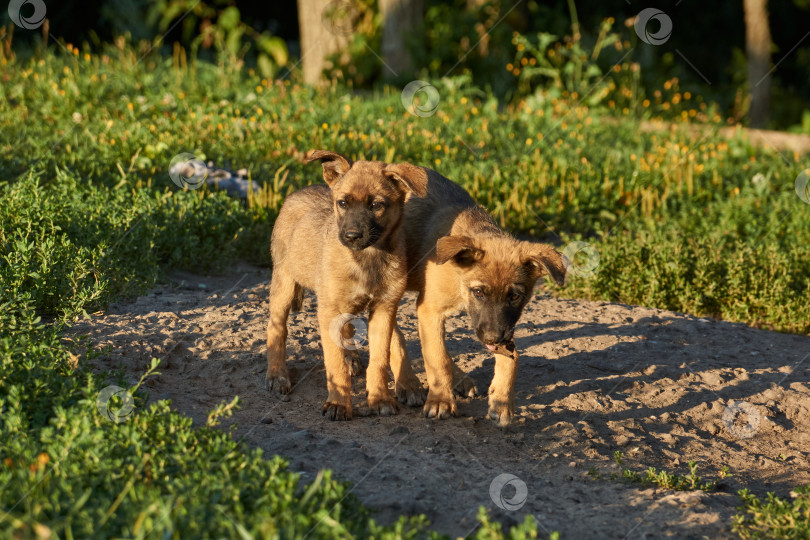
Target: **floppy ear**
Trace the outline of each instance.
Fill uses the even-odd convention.
[[[343,175],[351,168],[352,164],[350,160],[338,153],[324,150],[311,150],[307,152],[304,162],[309,163],[315,160],[320,160],[322,164],[324,180],[330,187]]]
[[[384,175],[392,180],[400,186],[407,199],[412,193],[418,197],[425,197],[427,193],[428,176],[425,169],[408,163],[387,164],[383,171]]]
[[[456,265],[464,267],[469,266],[480,260],[483,256],[484,252],[476,247],[471,238],[464,236],[445,236],[438,239],[436,248],[438,264],[443,264],[451,259]]]
[[[521,250],[522,254],[522,263],[529,268],[533,278],[536,279],[546,274],[550,275],[553,280],[559,285],[563,285],[565,280],[566,270],[566,266],[563,256],[552,247],[546,244],[530,242],[522,242]]]

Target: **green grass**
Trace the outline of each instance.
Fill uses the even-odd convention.
[[[718,478],[711,480],[706,480],[697,474],[698,465],[695,461],[688,462],[689,474],[682,475],[677,473],[671,473],[665,470],[656,470],[653,466],[642,472],[635,471],[624,466],[623,455],[621,451],[614,451],[614,460],[621,468],[621,474],[611,473],[611,480],[621,479],[629,483],[636,483],[644,485],[655,485],[663,489],[678,491],[689,491],[698,490],[708,492],[715,491],[723,480],[731,476],[727,467],[723,467],[718,473]],[[590,476],[596,479],[601,478],[601,473],[593,467],[589,472]]]
[[[49,531],[61,537],[236,536],[319,537],[346,536],[407,537],[425,533],[427,525],[417,517],[382,529],[343,485],[326,474],[304,485],[280,458],[266,459],[212,426],[197,429],[163,402],[144,407],[129,421],[118,425],[102,418],[94,404],[100,390],[115,378],[91,374],[85,358],[77,362],[59,332],[75,318],[144,291],[169,269],[216,270],[236,258],[267,264],[269,232],[283,198],[294,189],[321,181],[318,168],[301,163],[309,148],[336,149],[353,158],[404,160],[432,167],[464,185],[509,231],[540,236],[561,245],[580,238],[594,245],[601,263],[592,277],[574,277],[561,294],[645,304],[800,333],[810,332],[810,307],[806,300],[810,276],[810,230],[805,225],[810,207],[794,196],[793,181],[806,163],[799,157],[755,150],[742,140],[725,141],[690,130],[689,115],[670,130],[645,134],[637,128],[638,109],[586,108],[569,96],[531,100],[506,110],[462,78],[435,82],[442,98],[436,115],[424,118],[407,114],[396,88],[365,96],[337,88],[314,90],[289,82],[267,82],[232,65],[186,64],[184,55],[140,57],[141,52],[122,43],[94,55],[69,47],[22,60],[0,55],[0,351],[0,536],[35,537]],[[169,161],[183,151],[231,168],[247,168],[264,189],[246,204],[209,190],[180,191],[167,176]],[[484,515],[476,536],[536,537],[531,521],[504,533]],[[135,390],[135,401],[142,405],[146,396]]]
[[[784,539],[810,539],[810,486],[795,489],[791,494],[793,500],[786,500],[769,493],[764,502],[747,490],[741,490],[739,494],[742,502],[739,508],[740,514],[734,517],[733,530],[745,539],[779,538]]]

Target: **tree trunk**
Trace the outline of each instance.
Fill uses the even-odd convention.
[[[297,0],[301,47],[301,59],[304,82],[308,84],[320,84],[323,80],[323,72],[328,57],[346,48],[352,33],[355,13],[351,0]]]
[[[746,30],[746,46],[748,70],[748,79],[751,101],[749,114],[751,126],[755,128],[762,128],[766,127],[769,115],[771,78],[769,72],[771,68],[771,48],[772,44],[768,18],[767,0],[743,0],[744,6]]]
[[[413,33],[417,26],[423,20],[423,0],[380,0],[379,4],[383,22],[382,45],[382,56],[385,63],[383,67],[384,77],[389,80],[398,79],[413,79],[413,68],[411,56],[406,46],[406,38]]]

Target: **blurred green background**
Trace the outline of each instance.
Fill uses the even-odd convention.
[[[308,26],[322,43],[332,36],[340,50],[327,55],[319,74],[327,80],[339,80],[359,89],[369,89],[383,82],[403,83],[419,77],[427,79],[468,73],[477,87],[491,90],[502,103],[513,103],[531,92],[532,87],[506,67],[519,53],[513,34],[531,37],[543,33],[580,40],[586,50],[599,40],[606,19],[623,46],[605,51],[596,60],[604,70],[623,58],[640,65],[640,84],[649,91],[676,77],[682,89],[717,104],[726,122],[751,124],[744,0],[708,3],[675,1],[654,3],[672,22],[672,34],[666,42],[655,47],[641,42],[633,30],[632,19],[650,4],[624,1],[556,0],[541,2],[533,0],[361,0],[261,2],[174,0],[76,0],[47,3],[48,34],[67,43],[96,46],[120,36],[151,42],[149,48],[168,52],[176,42],[203,58],[214,59],[225,52],[260,70],[265,77],[295,77],[295,73],[321,61],[321,48],[308,48],[303,27]],[[761,37],[755,46],[770,53],[771,85],[767,114],[754,125],[810,134],[810,0],[748,1],[753,20],[768,23],[769,41]],[[398,46],[405,52],[392,50],[384,44],[386,10],[394,13],[390,27],[405,27]],[[42,44],[42,33],[18,31],[14,41],[16,51]],[[318,22],[331,12],[345,35],[330,36]],[[8,14],[2,13],[9,32]]]

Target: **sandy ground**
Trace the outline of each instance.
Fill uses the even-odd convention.
[[[290,317],[289,360],[296,386],[285,400],[264,390],[264,340],[270,271],[239,264],[225,278],[178,274],[137,301],[110,306],[110,311],[73,327],[73,336],[86,335],[108,351],[94,361],[99,369],[124,368],[128,379],[135,383],[154,356],[162,359],[161,374],[145,383],[152,400],[171,399],[174,407],[203,424],[210,409],[239,395],[242,408],[234,415],[235,437],[270,454],[282,454],[307,482],[323,467],[354,484],[353,492],[385,523],[402,514],[426,514],[438,531],[459,537],[474,531],[477,507],[485,505],[496,519],[509,526],[532,514],[543,532],[555,530],[570,538],[728,537],[738,489],[745,487],[760,495],[770,490],[787,497],[791,488],[810,481],[810,338],[762,331],[744,326],[623,304],[554,299],[541,291],[525,310],[515,335],[521,361],[516,388],[516,421],[505,431],[486,419],[486,397],[461,399],[458,418],[440,421],[422,418],[421,409],[404,407],[396,417],[355,417],[351,422],[330,422],[320,415],[327,391],[312,296],[308,296],[303,311]],[[723,465],[734,474],[715,492],[674,492],[610,480],[615,450],[625,453],[625,465],[637,470],[652,466],[686,474],[688,460],[698,461],[700,473],[713,478]],[[448,321],[448,348],[460,367],[470,373],[484,396],[492,375],[493,359],[475,339],[463,315]],[[417,333],[413,295],[404,298],[399,317],[417,373],[425,381]],[[355,380],[354,406],[363,406],[363,375]],[[598,480],[587,473],[593,466],[602,473]],[[500,488],[506,481],[503,473],[518,477]]]

